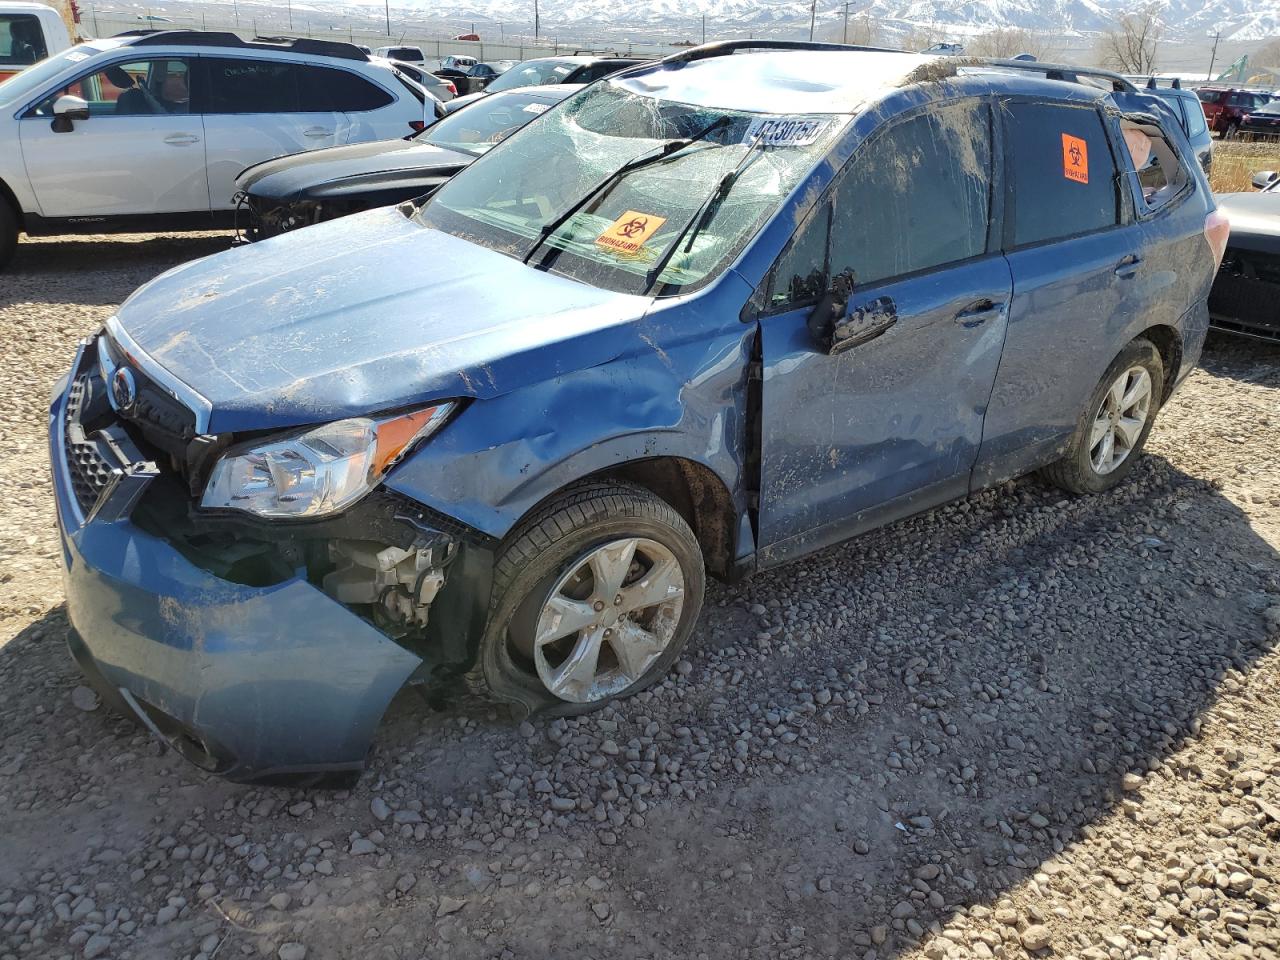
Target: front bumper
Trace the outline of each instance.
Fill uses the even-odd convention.
[[[98,495],[85,490],[85,470],[72,465],[79,439],[68,430],[68,389],[51,399],[49,441],[73,654],[91,682],[179,752],[206,769],[235,780],[280,780],[358,772],[389,702],[423,661],[301,577],[260,589],[226,581],[192,564],[171,545],[133,525],[128,514],[148,476],[147,465],[106,462],[94,468],[109,474]],[[81,347],[69,383],[88,367]]]

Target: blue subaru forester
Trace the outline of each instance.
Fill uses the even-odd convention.
[[[1077,494],[1107,490],[1132,470],[1159,408],[1198,360],[1207,325],[1206,298],[1228,230],[1178,124],[1162,103],[1109,73],[828,46],[756,42],[704,46],[603,79],[536,119],[428,198],[319,225],[179,267],[140,289],[80,351],[50,410],[50,437],[75,659],[102,694],[202,767],[242,781],[353,776],[393,695],[408,683],[434,690],[467,681],[524,714],[584,712],[650,685],[671,667],[699,615],[707,574],[736,579],[1033,469]]]

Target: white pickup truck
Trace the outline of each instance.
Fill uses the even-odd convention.
[[[72,41],[64,16],[57,8],[41,3],[0,0],[0,83],[30,65],[69,48]]]

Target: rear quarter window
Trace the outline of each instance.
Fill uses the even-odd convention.
[[[358,112],[375,110],[394,102],[394,97],[388,92],[360,76],[340,69],[306,66],[301,66],[298,84],[300,108],[303,112]]]
[[[1011,237],[1006,238],[1016,247],[1092,232],[1115,225],[1120,221],[1116,169],[1100,114],[1093,107],[1048,103],[1011,102],[1004,105],[1007,159],[1013,211]]]

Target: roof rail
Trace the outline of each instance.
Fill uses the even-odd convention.
[[[696,46],[668,56],[657,62],[666,63],[681,63],[732,55],[739,51],[750,50],[840,51],[847,52],[853,51],[903,53],[907,51],[881,47],[819,42],[775,40],[736,40],[718,42]]]
[[[274,50],[351,60],[367,61],[368,56],[355,45],[351,43],[288,37],[256,37],[250,41],[243,40],[236,34],[228,32],[175,29],[176,30],[128,31],[115,36],[132,38],[130,46],[151,46],[177,44],[195,46],[248,49],[255,50]]]
[[[1115,92],[1137,92],[1138,88],[1129,80],[1116,73],[1098,68],[1030,61],[985,58],[974,66],[986,65],[1032,72],[1043,74],[1048,79],[1079,83],[1082,77],[1106,80]]]

